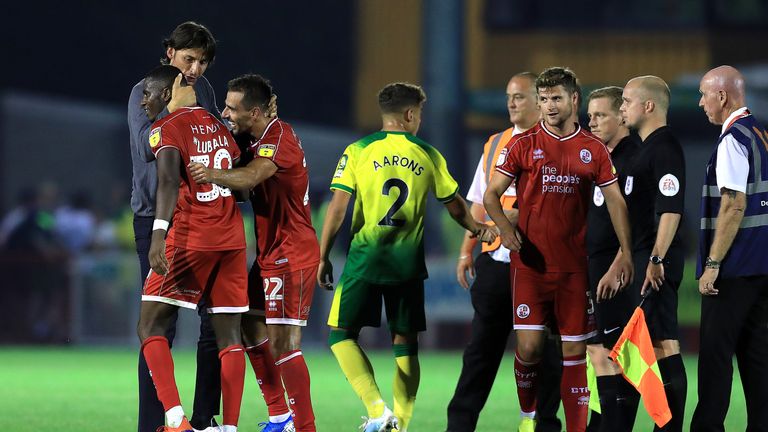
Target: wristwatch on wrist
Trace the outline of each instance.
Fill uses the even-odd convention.
[[[719,269],[721,264],[720,261],[717,261],[708,256],[706,259],[705,264],[705,268],[715,269]]]
[[[649,261],[653,264],[657,265],[664,264],[665,262],[664,258],[660,257],[661,256],[652,255],[651,257],[650,255]]]

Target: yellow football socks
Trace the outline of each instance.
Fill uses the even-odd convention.
[[[418,360],[418,348],[417,344],[394,344],[393,349],[395,354],[396,368],[393,385],[394,403],[394,415],[398,418],[399,422],[400,430],[406,430],[412,416],[420,380],[420,368]]]
[[[385,404],[375,380],[373,369],[367,357],[358,344],[356,338],[351,338],[349,332],[342,330],[332,330],[329,336],[329,342],[331,349],[348,381],[367,409],[369,418],[378,418],[384,413]]]

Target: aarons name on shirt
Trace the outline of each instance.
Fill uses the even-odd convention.
[[[414,160],[409,158],[405,156],[395,155],[389,156],[384,156],[382,161],[380,162],[376,160],[373,161],[373,165],[374,171],[387,166],[395,166],[409,169],[418,176],[422,174],[424,170],[424,167]]]

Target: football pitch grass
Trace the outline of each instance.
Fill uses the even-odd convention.
[[[3,415],[3,429],[16,432],[63,431],[73,432],[134,431],[137,408],[136,371],[137,351],[129,348],[46,348],[2,347],[0,351],[0,411]],[[318,350],[305,353],[312,380],[312,391],[318,431],[357,431],[365,411],[340,371],[330,351]],[[441,432],[446,428],[446,407],[452,395],[461,366],[461,353],[426,352],[421,354],[422,378],[413,420],[409,432]],[[506,356],[487,404],[481,415],[477,432],[516,431],[519,411],[514,382],[512,353]],[[257,423],[266,419],[266,411],[252,372],[248,365],[239,431],[258,431]],[[182,400],[188,414],[192,405],[194,381],[194,352],[187,350],[174,352],[177,379]],[[391,384],[394,361],[390,352],[374,352],[371,357],[383,395],[391,407]],[[740,381],[736,373],[731,405],[725,428],[729,431],[746,430],[746,415]],[[696,358],[688,355],[685,362],[688,375],[688,399],[685,422],[687,431],[696,401]],[[634,431],[652,431],[652,423],[641,406]]]

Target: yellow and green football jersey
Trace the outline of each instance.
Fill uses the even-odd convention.
[[[387,132],[382,131],[370,135],[348,146],[338,163],[332,181],[331,190],[341,190],[356,196],[351,229],[352,238],[343,273],[372,283],[389,284],[427,277],[424,255],[423,236],[427,194],[430,192],[443,202],[451,201],[458,191],[458,185],[448,171],[444,157],[433,147],[413,135],[403,132]]]

